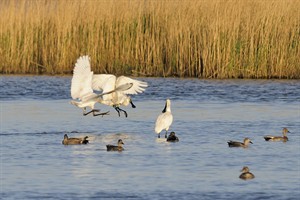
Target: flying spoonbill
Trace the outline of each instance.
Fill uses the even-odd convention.
[[[125,76],[121,76],[117,78],[115,75],[109,74],[95,74],[97,75],[93,75],[92,82],[92,86],[93,90],[100,91],[104,93],[114,90],[122,85],[131,83],[132,87],[130,89],[121,91],[119,90],[111,93],[104,96],[103,97],[100,103],[110,106],[114,107],[120,117],[120,111],[124,112],[125,117],[129,116],[128,115],[126,111],[120,108],[120,106],[128,106],[130,103],[132,107],[133,108],[137,107],[133,104],[131,97],[127,95],[130,94],[136,94],[144,92],[146,87],[149,85],[145,82],[133,79]]]
[[[158,135],[158,138],[160,138],[160,132],[165,129],[166,130],[165,137],[166,139],[167,137],[167,132],[173,121],[173,116],[171,112],[171,103],[170,99],[167,99],[165,105],[164,110],[163,108],[162,114],[159,115],[156,121],[155,127],[155,131]]]
[[[112,93],[130,89],[133,85],[133,83],[127,83],[121,84],[111,90],[107,90],[101,94],[97,94],[93,92],[92,83],[93,76],[93,72],[91,71],[90,60],[89,56],[83,56],[78,58],[73,71],[73,75],[71,85],[71,95],[73,99],[70,103],[78,107],[83,109],[83,116],[93,113],[94,116],[103,115],[101,116],[108,114],[108,112],[102,113],[98,110],[94,109],[94,107],[97,102],[100,103],[102,102],[104,96]],[[86,107],[90,107],[92,111],[86,112]],[[77,99],[79,101],[73,101]]]

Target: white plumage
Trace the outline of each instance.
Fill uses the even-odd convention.
[[[124,113],[127,118],[127,112],[119,107],[122,106],[120,105],[126,106],[130,103],[133,108],[135,108],[135,106],[132,101],[130,96],[127,95],[130,94],[136,94],[144,92],[145,88],[149,85],[145,82],[136,80],[125,76],[121,76],[117,78],[115,75],[109,74],[96,74],[98,75],[93,75],[92,82],[92,89],[95,90],[106,92],[113,90],[118,87],[122,85],[131,83],[133,85],[130,89],[122,91],[117,91],[104,96],[101,102],[102,104],[114,107],[120,117],[120,111],[124,112]]]
[[[92,83],[93,76],[93,72],[91,71],[90,60],[89,56],[83,56],[79,58],[78,58],[73,71],[73,75],[71,83],[71,95],[74,100],[71,101],[71,104],[83,109],[83,115],[87,115],[92,112],[94,116],[108,114],[108,112],[102,113],[96,113],[100,111],[99,110],[95,110],[94,107],[97,102],[101,103],[103,97],[112,93],[130,89],[133,85],[134,84],[129,83],[119,84],[117,88],[116,87],[110,90],[107,90],[101,94],[97,94],[93,92]],[[86,113],[86,107],[90,107],[92,110]]]
[[[165,106],[162,112],[158,117],[155,124],[155,131],[158,135],[158,138],[160,138],[160,133],[162,130],[166,130],[165,137],[166,139],[167,137],[167,132],[173,121],[173,116],[171,112],[171,101],[168,99],[167,98]]]

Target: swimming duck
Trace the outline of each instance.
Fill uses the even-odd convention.
[[[167,139],[168,142],[179,142],[179,140],[177,136],[176,137],[175,132],[171,132]]]
[[[122,151],[125,149],[122,147],[124,143],[123,143],[122,139],[119,139],[118,142],[118,146],[110,145],[106,145],[107,149],[107,151]]]
[[[231,147],[241,147],[245,148],[248,147],[249,143],[253,144],[251,140],[249,138],[245,138],[243,144],[242,142],[232,141],[231,140],[227,142],[230,148]]]
[[[157,135],[158,133],[158,138],[160,138],[160,132],[165,129],[166,130],[165,137],[166,139],[167,137],[167,132],[173,121],[173,116],[171,112],[171,103],[170,99],[167,99],[165,105],[165,106],[162,112],[157,118],[155,125],[155,131]]]
[[[249,168],[246,166],[245,165],[241,171],[243,173],[238,177],[244,180],[251,179],[255,178],[254,173],[253,175],[250,171],[249,173]]]
[[[83,144],[86,144],[90,142],[86,139],[88,139],[88,136],[86,136],[83,138],[68,138],[68,135],[66,134],[65,133],[64,138],[62,142],[62,144],[67,145]]]
[[[283,128],[282,132],[283,134],[283,136],[272,136],[270,135],[264,136],[264,139],[267,141],[281,141],[285,142],[288,141],[287,133],[291,133],[290,132],[287,128]]]

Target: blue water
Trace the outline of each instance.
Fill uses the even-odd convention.
[[[128,118],[118,116],[114,109],[103,105],[96,105],[103,111],[110,111],[110,115],[102,117],[82,116],[82,111],[70,104],[70,77],[42,76],[2,76],[0,81],[1,95],[1,129],[0,142],[1,158],[0,195],[1,199],[300,199],[300,80],[219,80],[138,78],[148,82],[149,86],[145,93],[132,97],[137,108],[123,107],[128,113]],[[155,118],[162,112],[166,98],[171,98],[174,121],[169,131],[175,131],[181,142],[176,143],[166,143],[164,138],[158,139],[154,131]],[[87,135],[91,138],[90,145],[64,146],[61,142],[65,133],[72,137],[81,137]],[[281,135],[282,127],[286,127],[290,130],[288,142],[265,142],[262,136],[270,134]],[[230,148],[226,145],[228,140],[241,140],[245,137],[251,138],[253,143],[248,149]],[[123,152],[106,152],[105,144],[115,144],[120,137],[125,143]],[[240,171],[246,164],[257,178],[245,181],[239,179]]]

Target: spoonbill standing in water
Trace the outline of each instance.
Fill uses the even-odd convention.
[[[90,60],[89,56],[83,56],[78,58],[73,71],[73,75],[71,85],[71,95],[73,99],[70,103],[78,107],[83,109],[83,115],[85,116],[91,113],[95,116],[102,115],[106,115],[110,112],[100,113],[100,110],[94,109],[94,107],[97,102],[101,103],[103,96],[108,95],[112,93],[126,90],[130,89],[133,85],[132,83],[126,83],[118,86],[109,91],[106,91],[101,94],[97,94],[93,92],[92,84],[93,72],[91,71]],[[86,107],[90,107],[92,111],[86,112]]]
[[[165,137],[166,139],[167,137],[167,132],[173,121],[173,116],[171,112],[171,103],[170,99],[167,99],[166,102],[165,106],[162,112],[163,113],[159,115],[156,121],[155,127],[155,131],[158,135],[158,138],[160,138],[160,132],[165,129],[166,130]]]
[[[109,74],[95,74],[97,75],[93,75],[92,84],[93,91],[94,90],[101,91],[105,93],[114,90],[122,85],[131,83],[132,85],[131,89],[121,91],[119,90],[111,93],[104,96],[103,97],[100,103],[110,106],[114,107],[120,118],[120,111],[124,112],[125,117],[129,116],[128,115],[126,111],[120,108],[120,106],[128,106],[130,103],[132,107],[133,108],[137,107],[133,104],[131,97],[127,95],[130,94],[136,94],[144,92],[146,87],[149,85],[145,82],[133,79],[125,76],[121,76],[117,78],[115,75]]]

